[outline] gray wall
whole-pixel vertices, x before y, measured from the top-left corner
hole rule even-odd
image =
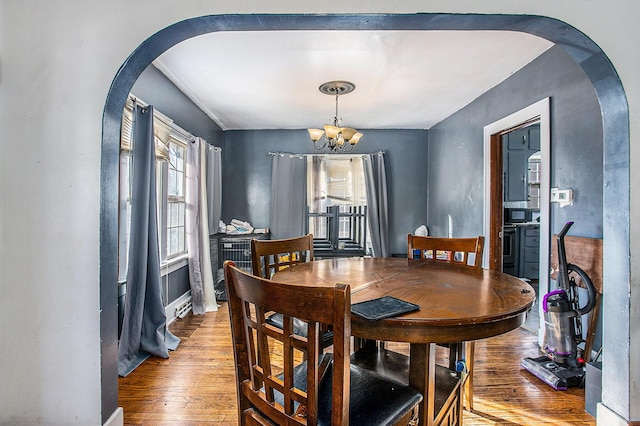
[[[174,121],[177,125],[195,136],[202,137],[211,145],[221,146],[223,138],[223,133],[216,123],[212,120],[153,65],[149,65],[138,79],[130,92],[152,106],[157,110]]]
[[[575,222],[568,234],[594,238],[603,238],[603,134],[600,107],[592,84],[580,66],[559,47],[553,47],[531,63],[502,83],[431,129],[429,133],[429,228],[432,235],[447,235],[449,214],[452,218],[454,236],[467,236],[481,234],[483,227],[483,127],[546,97],[551,97],[551,186],[575,191],[573,205],[560,208],[556,203],[551,203],[551,234],[557,234],[568,220]],[[596,350],[600,347],[602,339],[602,316],[597,328],[594,344]],[[451,170],[465,170],[452,179]],[[586,294],[581,292],[581,302],[585,301]]]
[[[194,135],[203,138],[212,145],[221,146],[223,142],[223,133],[217,125],[185,95],[157,69],[153,65],[149,65],[135,83],[132,89],[132,93],[148,104],[153,105],[155,109],[173,120],[175,124]],[[165,304],[173,302],[190,289],[188,266],[185,266],[163,277]],[[124,294],[124,288],[119,288],[119,324],[118,333],[120,333],[123,310]]]
[[[233,218],[248,221],[256,228],[269,227],[271,169],[272,157],[267,154],[276,151],[302,154],[319,153],[313,147],[306,130],[260,130],[224,132],[157,69],[150,65],[137,80],[131,92],[173,120],[179,126],[195,135],[205,138],[211,144],[222,147],[223,181],[223,197],[222,220],[228,223]],[[426,130],[363,130],[364,136],[352,153],[357,154],[371,153],[384,150],[387,170],[389,213],[390,253],[404,255],[406,251],[406,234],[427,223],[427,184],[428,134]],[[172,277],[170,281],[168,303],[180,296],[175,291],[185,288],[185,283]],[[188,278],[188,273],[179,276]]]
[[[546,97],[551,97],[551,187],[570,188],[574,191],[574,205],[561,208],[555,203],[551,205],[551,233],[558,233],[567,220],[575,221],[569,234],[602,239],[603,201],[603,134],[600,107],[592,84],[580,66],[559,47],[553,47],[538,58],[505,81],[431,129],[429,133],[429,204],[428,215],[430,231],[434,235],[447,235],[448,214],[452,216],[454,237],[482,234],[483,224],[483,127]],[[461,169],[465,173],[451,174]]]
[[[256,228],[269,227],[271,168],[272,158],[267,152],[283,152],[303,154],[321,152],[314,149],[306,130],[255,130],[253,131],[225,131],[225,141],[223,149],[223,200],[222,219],[227,223],[233,218],[248,221]],[[385,151],[385,161],[387,172],[390,223],[389,227],[390,243],[389,248],[391,254],[406,254],[406,234],[414,231],[420,224],[426,224],[427,212],[427,130],[362,130],[364,136],[352,153],[361,154]]]

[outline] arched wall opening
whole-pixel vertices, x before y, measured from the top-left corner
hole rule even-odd
[[[496,30],[522,31],[547,39],[563,48],[581,66],[592,82],[601,106],[603,125],[603,158],[604,204],[603,219],[605,280],[621,284],[617,288],[610,288],[604,310],[606,317],[607,306],[628,307],[629,267],[629,130],[628,107],[624,91],[614,68],[602,50],[585,35],[563,22],[548,17],[510,15],[425,14],[393,15],[222,15],[198,17],[179,22],[164,29],[145,40],[130,56],[121,67],[114,79],[105,103],[101,155],[100,272],[102,415],[103,420],[108,419],[117,408],[117,277],[118,168],[120,127],[124,103],[134,83],[148,65],[165,51],[184,40],[206,33],[221,31],[340,30]],[[628,323],[625,330],[617,326],[612,340],[629,338]],[[619,355],[622,361],[626,357],[624,353]],[[628,359],[626,365],[628,378]]]

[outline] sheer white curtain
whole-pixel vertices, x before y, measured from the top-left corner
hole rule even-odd
[[[203,314],[209,311],[216,311],[218,306],[215,297],[214,283],[210,259],[209,234],[206,181],[206,160],[205,147],[206,143],[202,138],[197,138],[188,144],[187,153],[186,178],[186,191],[185,195],[186,205],[185,219],[189,269],[189,276],[192,294],[192,307],[194,314]]]

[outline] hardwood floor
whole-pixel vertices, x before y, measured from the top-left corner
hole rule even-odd
[[[124,425],[237,425],[236,397],[233,361],[227,305],[223,302],[220,310],[201,316],[190,315],[173,323],[170,330],[182,340],[179,348],[170,354],[170,359],[150,358],[127,377],[119,378],[119,404],[124,410]],[[520,328],[505,335],[477,342],[475,361],[474,412],[464,411],[464,425],[540,425],[544,424],[563,425],[596,425],[595,419],[584,411],[584,389],[573,388],[568,391],[556,391],[520,368],[521,358],[538,355],[537,337],[524,329]],[[397,345],[398,351],[405,348]]]

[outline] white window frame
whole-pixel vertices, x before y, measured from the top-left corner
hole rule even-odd
[[[170,143],[170,153],[175,146],[179,148],[183,151],[182,164],[177,163],[173,165],[171,161],[165,163],[162,169],[163,174],[162,185],[162,192],[158,209],[162,211],[160,223],[161,230],[159,234],[165,238],[161,246],[164,249],[161,257],[161,261],[168,262],[175,258],[187,255],[186,230],[185,216],[186,212],[186,201],[185,197],[186,185],[186,167],[187,143],[172,137]],[[182,176],[178,184],[180,194],[169,194],[169,178],[171,170],[174,170],[176,176]],[[178,237],[178,244],[182,249],[174,252],[170,252],[171,241],[170,240],[170,231],[173,229],[178,229],[180,234]],[[182,207],[180,213],[178,213],[178,225],[173,225],[170,221],[170,204],[175,204]]]
[[[363,160],[361,155],[320,155],[324,160],[319,172],[319,176],[315,176],[313,172],[313,165],[312,160],[315,155],[309,155],[307,159],[307,195],[308,200],[312,200],[313,190],[313,181],[320,178],[320,196],[321,200],[327,200],[329,193],[328,185],[331,185],[330,181],[331,177],[327,175],[329,172],[325,161],[331,162],[335,161],[346,162],[351,162],[348,166],[342,168],[345,169],[343,191],[342,195],[345,201],[341,202],[331,203],[331,205],[355,207],[367,205]],[[318,233],[318,235],[314,234],[314,238],[318,237],[323,238],[327,237],[331,231],[322,225],[326,222],[319,221],[315,218],[309,218],[307,224],[309,231]],[[338,227],[338,237],[342,238],[348,235],[349,224],[347,218],[341,218]],[[309,213],[325,213],[328,206],[326,202],[323,202],[320,211],[314,211],[311,205],[309,207]],[[367,243],[366,252],[371,253],[370,231],[367,226]],[[323,229],[317,230],[314,229],[313,220]]]
[[[182,218],[182,249],[173,253],[169,253],[168,231],[169,227],[169,201],[183,204],[183,211],[186,210],[185,192],[186,188],[186,173],[187,137],[183,136],[185,132],[180,128],[173,126],[172,121],[160,113],[154,110],[154,123],[160,120],[171,128],[171,132],[169,140],[169,150],[173,146],[177,146],[183,149],[182,178],[181,186],[183,195],[169,196],[168,180],[170,163],[166,158],[156,158],[156,179],[157,213],[159,248],[159,253],[161,264],[161,275],[163,276],[187,264],[186,226],[183,213]],[[121,150],[120,156],[119,197],[119,225],[118,259],[119,263],[118,282],[125,282],[127,275],[131,211],[131,186],[130,175],[132,171],[132,152]]]

